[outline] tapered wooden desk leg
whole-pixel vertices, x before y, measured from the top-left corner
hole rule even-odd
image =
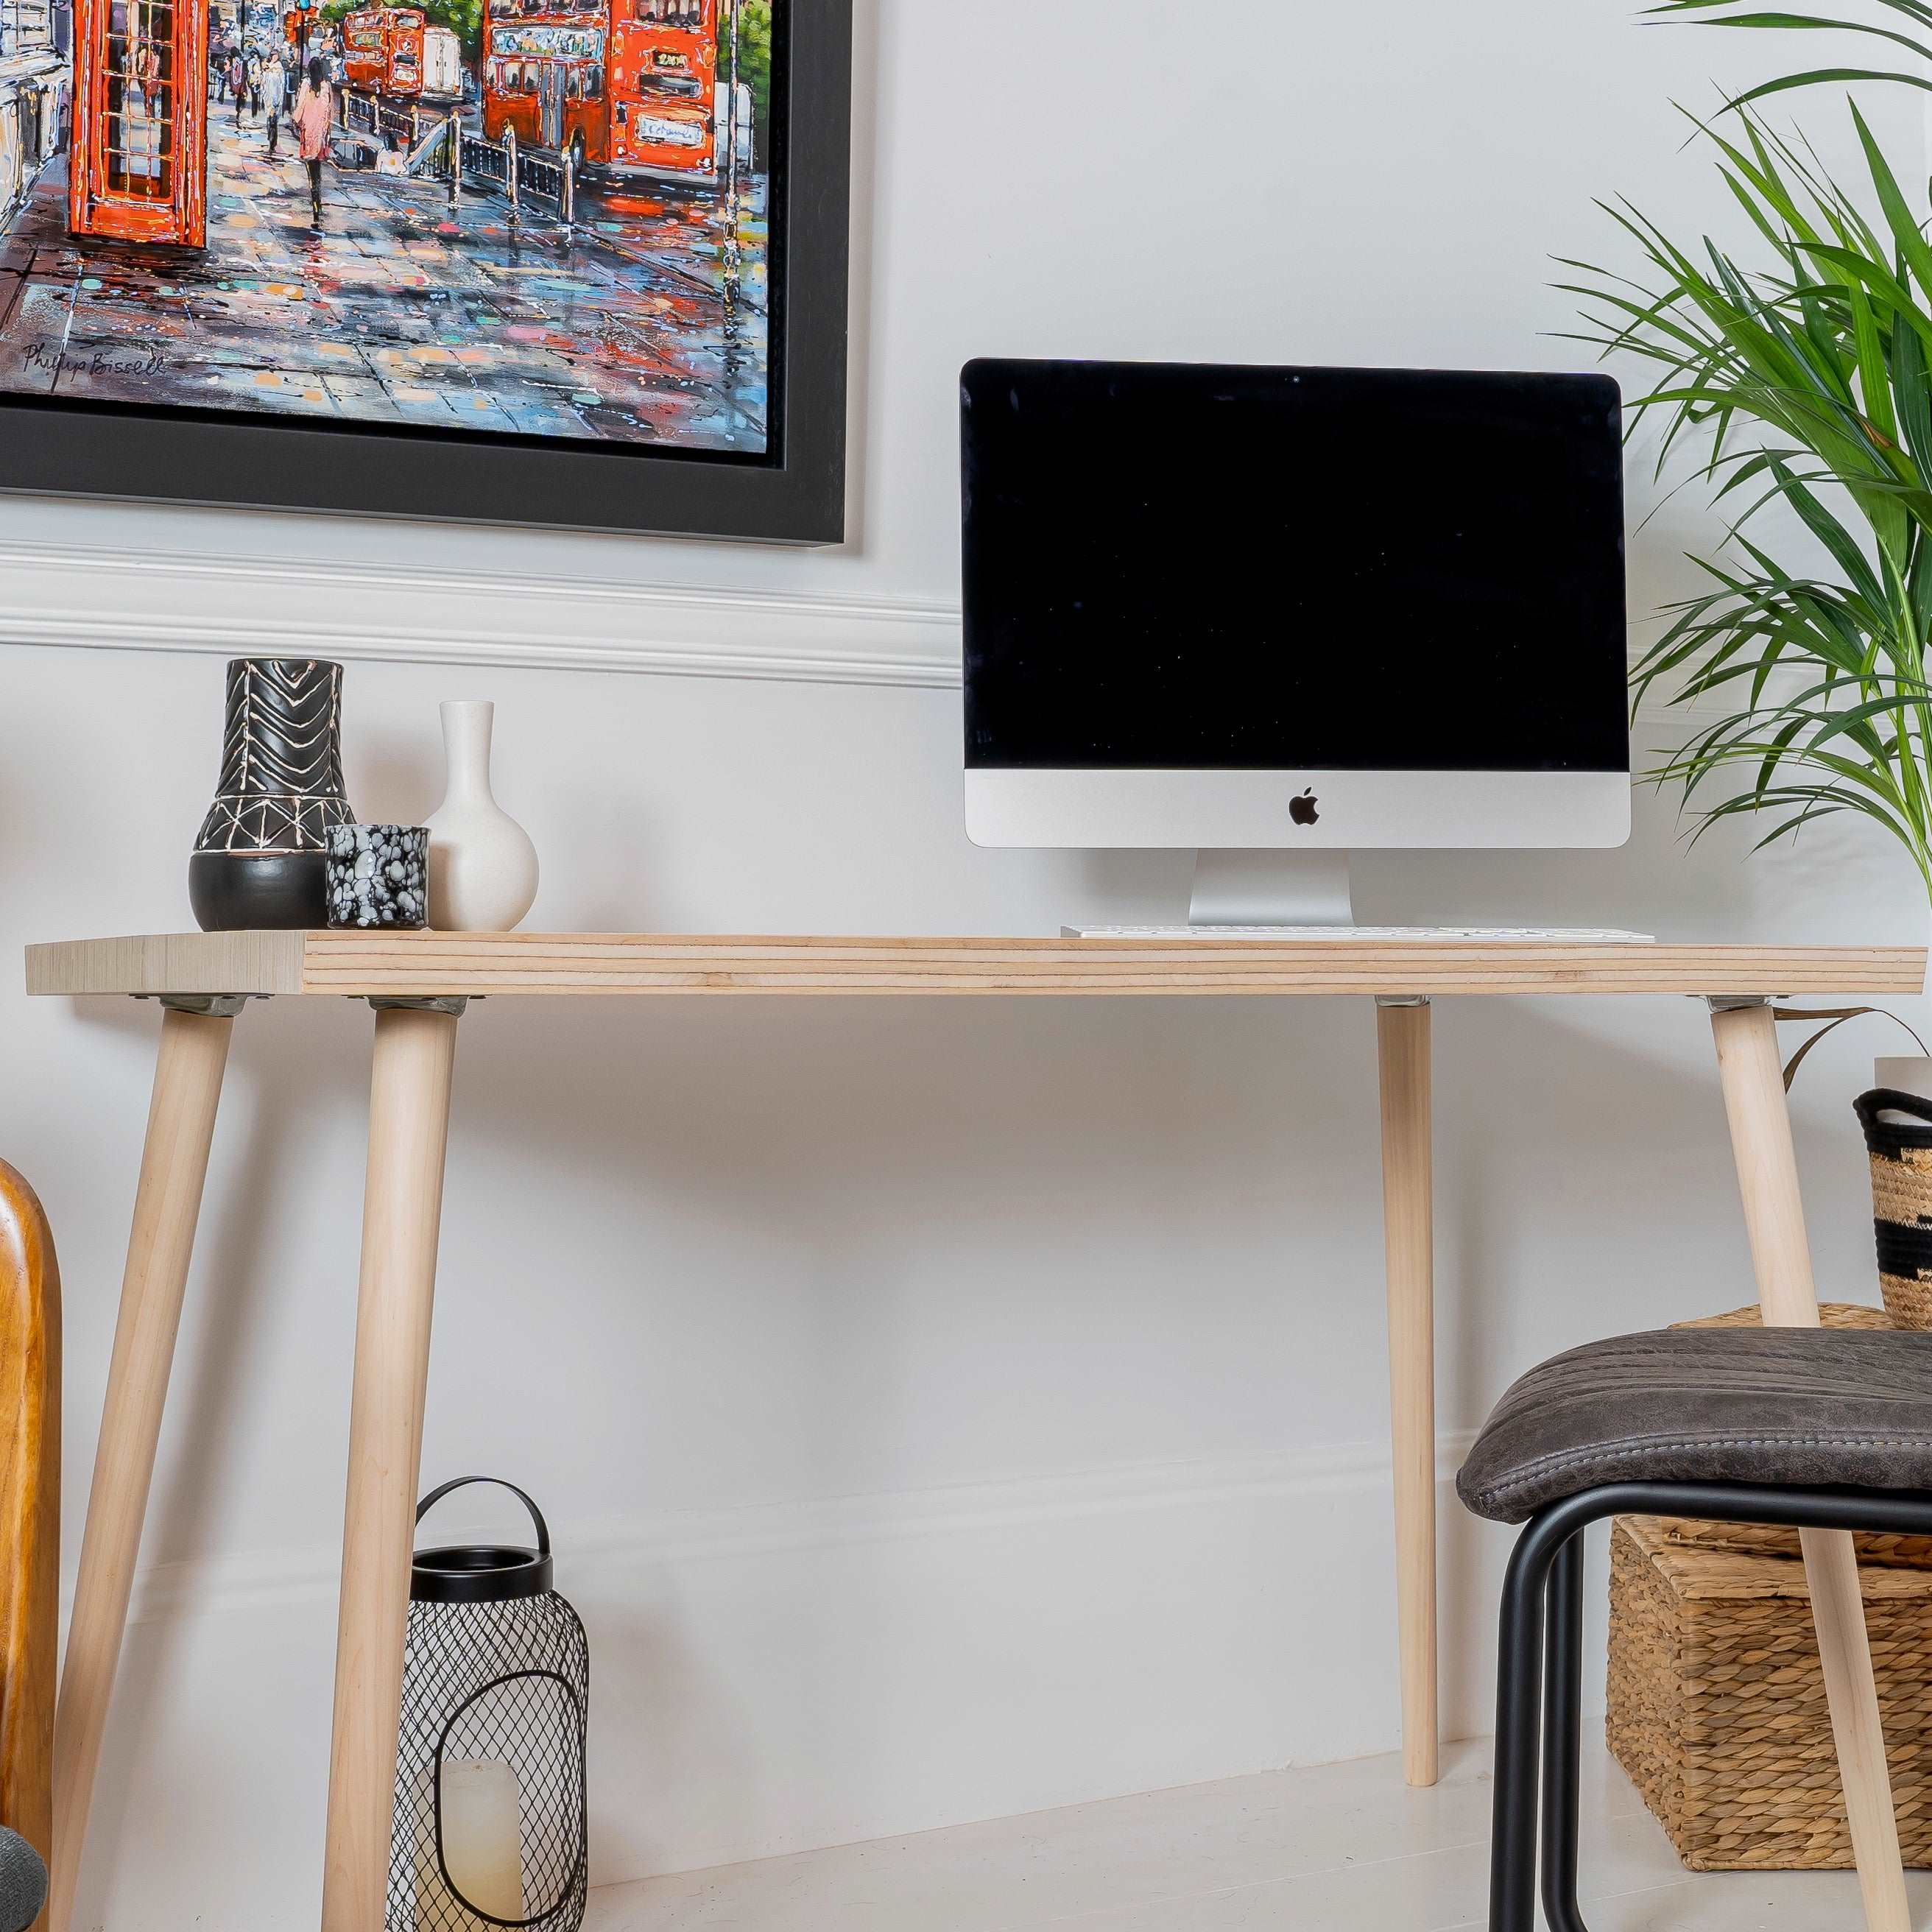
[[[376,1012],[339,1617],[322,1923],[324,1932],[378,1932],[383,1924],[406,1612],[457,1020],[453,1012],[398,1006]]]
[[[1438,1678],[1431,1129],[1430,1007],[1426,1001],[1378,1001],[1377,1006],[1404,1772],[1411,1786],[1432,1786],[1438,1776]]]
[[[56,1721],[53,1851],[50,1875],[49,1932],[68,1932],[86,1828],[118,1659],[233,1020],[218,1005],[212,1012],[165,1011]]]
[[[1801,1538],[1868,1932],[1910,1932],[1910,1922],[1880,1719],[1851,1536],[1843,1532],[1804,1531]],[[1764,1004],[1713,1005],[1718,1055],[1764,1323],[1776,1326],[1817,1327],[1820,1319],[1772,1011]]]

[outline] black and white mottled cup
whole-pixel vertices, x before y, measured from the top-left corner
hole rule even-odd
[[[426,923],[428,834],[427,828],[351,824],[337,826],[330,831],[326,877],[328,923],[332,928],[421,928]]]

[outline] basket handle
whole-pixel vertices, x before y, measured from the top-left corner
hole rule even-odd
[[[538,1506],[525,1491],[505,1479],[485,1476],[471,1476],[448,1480],[433,1490],[418,1503],[415,1515],[417,1525],[433,1506],[452,1492],[464,1486],[479,1484],[488,1484],[507,1489],[520,1498],[529,1512],[536,1530],[538,1555],[546,1558],[550,1555],[550,1542],[547,1522]]]
[[[1858,1095],[1853,1101],[1854,1110],[1868,1136],[1875,1132],[1917,1132],[1922,1130],[1896,1121],[1881,1121],[1880,1113],[1912,1114],[1928,1129],[1932,1129],[1932,1101],[1922,1096],[1898,1090],[1877,1088]]]

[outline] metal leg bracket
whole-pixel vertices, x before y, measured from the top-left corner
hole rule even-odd
[[[201,1016],[232,1019],[238,1016],[248,1000],[272,997],[265,994],[165,994],[158,995],[138,994],[130,996],[136,999],[158,998],[164,1009]]]

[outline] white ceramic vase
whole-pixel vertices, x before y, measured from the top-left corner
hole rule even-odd
[[[440,705],[447,766],[443,801],[427,822],[430,836],[430,923],[436,930],[500,932],[514,928],[530,910],[538,885],[537,852],[526,832],[497,805],[490,788],[490,766],[494,706],[486,700],[446,700]]]

